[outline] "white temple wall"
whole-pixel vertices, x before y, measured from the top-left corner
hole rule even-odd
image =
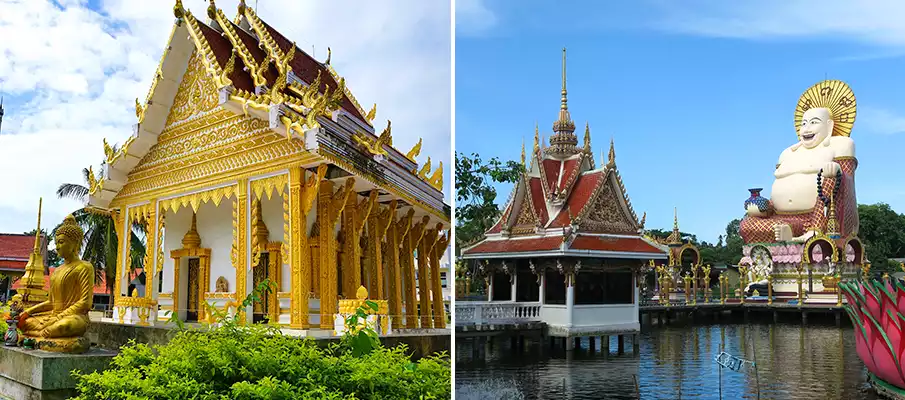
[[[174,261],[171,257],[171,252],[182,248],[181,240],[188,231],[191,225],[191,209],[180,208],[179,212],[175,213],[170,210],[166,210],[165,221],[164,246],[163,280],[161,293],[172,293],[175,281],[173,276],[174,266]],[[183,264],[183,268],[179,269],[184,272],[187,264]]]
[[[575,305],[573,311],[573,326],[595,326],[606,325],[639,324],[638,313],[635,304],[620,304],[618,305]]]
[[[202,204],[199,208],[197,216],[197,227],[201,240],[201,247],[211,249],[210,272],[210,279],[203,291],[209,292],[214,290],[216,281],[221,275],[226,278],[230,292],[235,292],[235,270],[232,265],[231,258],[231,251],[233,242],[232,209],[233,202],[225,198],[218,207],[211,202]],[[191,219],[191,209],[180,209],[180,213],[185,211]]]
[[[268,199],[265,194],[261,200],[262,216],[264,222],[268,229],[269,233],[268,242],[284,242],[284,220],[283,201],[281,196],[286,194],[284,192],[274,193],[272,198]],[[289,269],[279,266],[278,268],[281,273],[282,285],[279,291],[288,291],[290,278]],[[284,264],[288,264],[288,254],[282,254]]]

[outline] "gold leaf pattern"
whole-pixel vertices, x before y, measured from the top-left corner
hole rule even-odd
[[[181,82],[166,122],[168,126],[180,121],[185,120],[194,115],[204,111],[208,111],[218,106],[218,94],[213,82],[209,78],[206,70],[197,52],[193,52],[186,71]]]

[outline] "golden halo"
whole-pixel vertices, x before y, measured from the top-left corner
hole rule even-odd
[[[799,131],[804,112],[812,108],[828,108],[834,123],[832,136],[850,136],[856,118],[856,99],[850,87],[844,82],[837,80],[824,80],[807,89],[800,97],[794,115],[794,121],[796,132],[800,138]]]

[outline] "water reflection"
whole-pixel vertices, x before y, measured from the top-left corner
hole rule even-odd
[[[654,327],[641,334],[640,357],[631,356],[631,338],[626,339],[626,355],[616,356],[616,339],[612,338],[609,346],[602,346],[598,339],[593,353],[587,350],[589,343],[586,338],[581,344],[582,350],[572,353],[550,348],[549,341],[543,344],[527,342],[523,352],[513,351],[508,340],[497,340],[476,358],[473,350],[477,342],[471,339],[456,339],[456,384],[492,379],[514,380],[528,399],[636,399],[635,378],[642,399],[719,399],[756,399],[759,387],[760,399],[878,399],[866,383],[866,370],[856,355],[852,327],[818,326],[804,326],[793,324],[755,324],[727,323],[722,325]],[[756,368],[746,367],[740,372],[719,369],[713,358],[721,351],[756,362]],[[601,354],[601,347],[608,348],[607,354]]]

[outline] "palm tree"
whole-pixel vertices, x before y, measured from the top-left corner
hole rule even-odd
[[[105,278],[107,292],[110,296],[109,305],[112,309],[114,288],[117,271],[116,261],[118,240],[115,233],[115,224],[111,216],[89,211],[85,207],[72,213],[73,216],[85,232],[85,236],[81,258],[93,264],[96,273],[95,282]],[[143,266],[146,249],[143,239],[147,236],[144,225],[133,221],[130,245],[130,271]],[[89,169],[85,168],[82,172],[85,184],[69,183],[62,183],[56,192],[59,198],[71,198],[87,204],[88,196]],[[55,227],[50,237],[55,237]],[[104,177],[101,169],[99,179]]]

